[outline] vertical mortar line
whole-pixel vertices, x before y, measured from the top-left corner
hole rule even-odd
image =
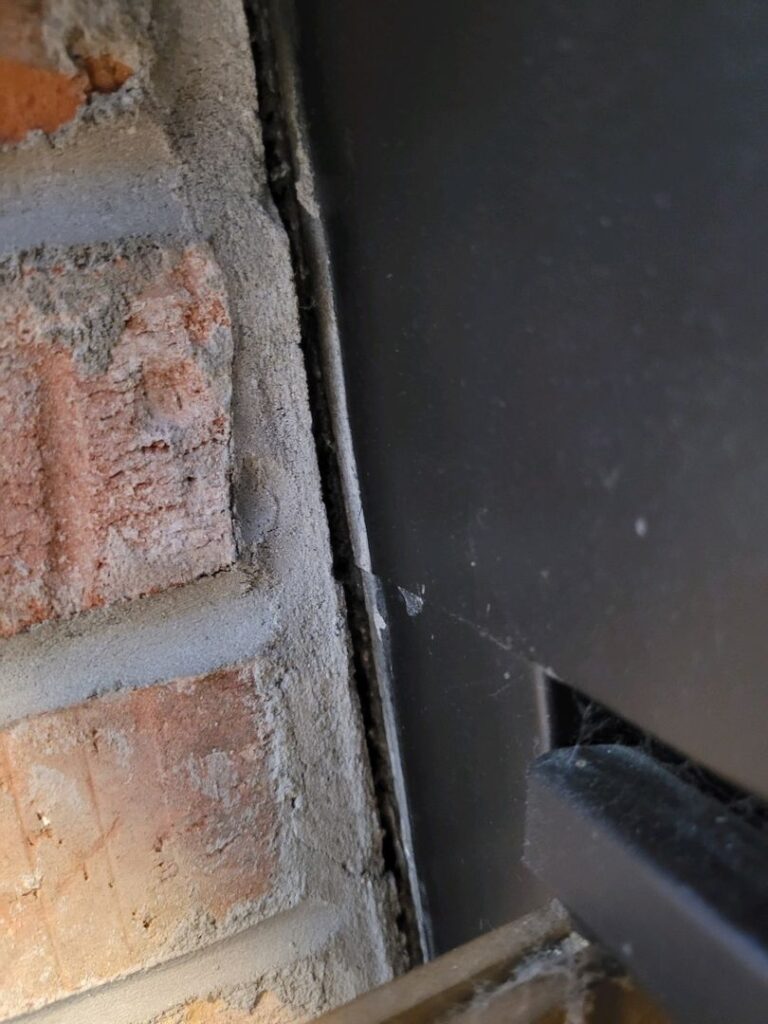
[[[314,440],[318,462],[323,501],[328,521],[335,579],[343,586],[355,688],[362,718],[382,838],[382,854],[385,867],[395,881],[399,905],[398,927],[404,942],[409,967],[424,959],[421,923],[403,843],[398,789],[387,735],[383,696],[376,671],[376,661],[363,574],[357,563],[339,452],[344,450],[334,424],[333,380],[326,369],[323,346],[322,287],[313,269],[313,229],[298,199],[296,161],[290,139],[289,119],[286,114],[268,0],[244,0],[255,63],[260,121],[271,197],[283,223],[289,241],[299,319],[301,346],[305,365]]]

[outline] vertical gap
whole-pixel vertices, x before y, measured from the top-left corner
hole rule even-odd
[[[300,340],[306,369],[313,433],[321,480],[322,496],[329,524],[334,576],[343,588],[352,656],[352,669],[362,717],[382,837],[382,855],[385,869],[395,881],[398,901],[397,923],[409,967],[423,960],[418,922],[402,840],[396,789],[385,730],[384,708],[375,669],[370,625],[361,571],[356,563],[335,436],[331,402],[323,352],[323,315],[318,298],[320,289],[314,273],[312,232],[297,196],[295,163],[281,88],[275,41],[268,0],[246,0],[245,6],[254,58],[266,168],[272,200],[281,218],[289,240],[299,316]]]

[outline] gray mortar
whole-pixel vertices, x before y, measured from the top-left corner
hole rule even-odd
[[[79,126],[76,144],[46,155],[36,170],[29,162],[32,150],[0,156],[0,202],[10,188],[14,206],[4,220],[15,246],[20,238],[68,244],[147,234],[148,221],[155,239],[207,240],[221,268],[228,295],[235,342],[233,374],[234,493],[242,568],[159,596],[38,628],[0,644],[0,717],[6,720],[79,700],[88,691],[140,685],[257,655],[256,687],[267,697],[273,735],[273,770],[280,810],[278,885],[264,900],[237,908],[215,935],[243,933],[258,955],[264,932],[255,923],[303,903],[333,908],[337,923],[313,1009],[332,1005],[387,979],[400,960],[389,880],[383,875],[378,829],[356,699],[351,684],[344,613],[335,582],[312,437],[288,244],[266,188],[251,55],[239,0],[163,0],[152,11],[151,25],[157,58],[148,88],[153,98],[135,121],[136,134],[120,140],[117,124]],[[121,154],[102,153],[92,191],[90,172],[76,169],[96,138],[113,138]],[[178,936],[177,953],[211,941],[208,924]],[[105,1013],[83,996],[77,1022],[102,1021]],[[35,1020],[69,1022],[63,1003]],[[153,993],[165,1000],[163,975],[154,973]],[[237,977],[243,985],[259,979],[244,967]],[[32,208],[36,203],[51,214],[50,222]],[[211,950],[200,953],[193,963],[201,965]],[[120,195],[128,181],[130,202]],[[73,210],[71,222],[58,204]]]
[[[329,541],[312,438],[304,367],[299,347],[297,312],[287,240],[268,199],[256,108],[254,75],[242,7],[236,0],[159,3],[153,23],[159,53],[155,82],[158,106],[184,169],[195,226],[210,243],[222,269],[228,291],[235,338],[233,385],[234,486],[242,557],[259,568],[258,590],[274,609],[275,631],[269,654],[275,697],[276,782],[285,809],[280,873],[309,896],[338,907],[342,918],[336,957],[326,983],[330,1000],[381,982],[391,974],[395,948],[363,738],[352,689],[343,611],[332,575]],[[274,510],[268,530],[252,532],[264,496]],[[270,896],[276,911],[286,895],[276,892]]]
[[[105,243],[62,249],[51,246],[8,256],[0,260],[0,288],[11,288],[37,312],[42,326],[39,339],[70,347],[82,373],[104,373],[111,361],[113,348],[122,335],[129,315],[131,299],[145,286],[151,283],[166,267],[168,262],[158,244],[152,240],[127,240],[117,244]],[[48,271],[55,265],[61,269],[54,279]],[[87,273],[83,276],[78,272],[96,270],[99,276]],[[44,272],[39,274],[27,273],[32,267]],[[124,257],[129,263],[119,262],[115,257]]]
[[[379,696],[393,789],[399,820],[399,842],[402,847],[423,957],[427,958],[433,948],[431,925],[419,882],[414,853],[409,796],[403,771],[393,694],[387,617],[383,589],[372,568],[347,402],[341,343],[335,305],[329,250],[316,191],[299,88],[299,75],[293,48],[297,28],[290,22],[291,8],[281,9],[281,16],[273,27],[280,86],[295,167],[297,197],[306,215],[307,257],[311,262],[320,335],[319,340],[346,517],[355,563],[361,574],[362,591],[369,625],[373,672]]]
[[[138,688],[172,678],[206,673],[220,666],[256,658],[267,648],[275,630],[274,614],[253,587],[250,575],[236,568],[179,588],[78,616],[64,623],[51,622],[0,643],[0,728],[33,714],[82,702],[93,695],[122,688]]]
[[[320,904],[307,903],[213,945],[192,956],[183,956],[147,971],[68,999],[52,1006],[15,1018],[16,1024],[86,1024],[91,1021],[101,1024],[146,1024],[187,1001],[227,995],[235,1005],[254,1001],[256,995],[264,990],[287,989],[285,998],[294,998],[290,986],[292,977],[297,980],[296,1002],[307,999],[303,984],[305,973],[301,968],[302,960],[324,962],[332,947],[339,920],[335,908]],[[317,997],[314,1004],[308,999],[310,1014],[317,1004]],[[243,978],[252,979],[244,986]]]
[[[337,906],[342,917],[338,951],[325,984],[332,1002],[384,980],[391,974],[394,952],[388,888],[382,876],[379,841],[358,712],[350,685],[350,669],[341,599],[332,577],[330,547],[312,438],[304,367],[299,347],[297,312],[287,240],[269,201],[256,110],[254,75],[242,7],[235,1],[200,0],[192,5],[181,2],[159,4],[154,22],[157,48],[165,57],[157,65],[155,83],[158,106],[183,167],[196,229],[209,241],[223,271],[229,297],[235,340],[233,383],[234,488],[243,560],[259,567],[258,590],[274,610],[275,631],[268,655],[274,695],[275,779],[283,809],[282,876],[309,897]],[[268,530],[253,529],[265,495],[271,510]],[[277,911],[286,894],[275,891],[266,902]]]
[[[160,241],[190,234],[189,217],[183,202],[181,175],[170,151],[167,138],[156,123],[143,114],[125,124],[103,124],[78,133],[77,145],[58,151],[47,146],[10,152],[0,155],[0,254],[46,245],[70,246],[150,234]]]
[[[170,273],[178,266],[182,255],[180,245],[171,250],[154,239],[141,237],[63,248],[48,244],[0,258],[0,289],[36,312],[37,340],[66,346],[71,349],[81,376],[104,373],[111,363],[114,347],[122,337],[135,300],[162,275]],[[191,357],[201,364],[223,407],[229,405],[232,352],[229,329],[223,325],[213,325],[206,346],[191,346]],[[214,288],[220,288],[221,283],[213,272],[208,283]]]
[[[99,0],[50,0],[42,6],[41,29],[43,44],[51,62],[61,72],[72,74],[77,71],[76,57],[80,54],[110,53],[137,70],[147,63],[151,55],[145,41],[149,25],[151,6],[148,0],[128,0],[122,3]]]

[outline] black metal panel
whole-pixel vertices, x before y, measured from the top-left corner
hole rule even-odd
[[[473,627],[427,599],[420,608],[418,595],[402,595],[395,586],[385,587],[388,610],[406,784],[411,797],[418,872],[427,907],[433,950],[443,951],[540,906],[549,894],[522,863],[527,767],[544,748],[546,721],[541,722],[536,679],[530,665],[491,642]]]
[[[394,664],[416,820],[416,842],[438,917],[447,898],[437,862],[454,857],[436,819],[435,794],[450,782],[418,755],[420,746],[433,751],[472,714],[498,721],[491,699],[503,650],[544,665],[638,724],[743,785],[768,794],[767,744],[768,580],[768,296],[763,269],[768,240],[768,8],[752,0],[681,0],[675,2],[500,0],[363,3],[358,0],[297,0],[305,99],[332,252],[354,432],[376,573],[413,591],[424,589],[424,615],[393,626]],[[475,925],[436,921],[439,948],[468,935]],[[457,833],[475,826],[463,795],[450,805]],[[444,665],[463,637],[473,640],[475,662],[456,656],[448,685]],[[488,763],[506,764],[496,727],[486,735]],[[454,752],[458,761],[481,741],[479,734]],[[516,703],[508,706],[510,736],[515,734]]]
[[[722,1024],[727,1020],[743,1024],[763,1024],[768,996],[768,841],[765,834],[746,825],[721,804],[705,796],[635,748],[599,747],[559,749],[539,759],[531,772],[527,861],[557,892],[590,933],[607,946],[643,984],[663,1002],[681,1024]]]

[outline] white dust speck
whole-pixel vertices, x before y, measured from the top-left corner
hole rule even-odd
[[[397,587],[405,605],[406,611],[410,617],[414,617],[420,614],[423,608],[424,602],[424,596],[410,591],[402,587]]]

